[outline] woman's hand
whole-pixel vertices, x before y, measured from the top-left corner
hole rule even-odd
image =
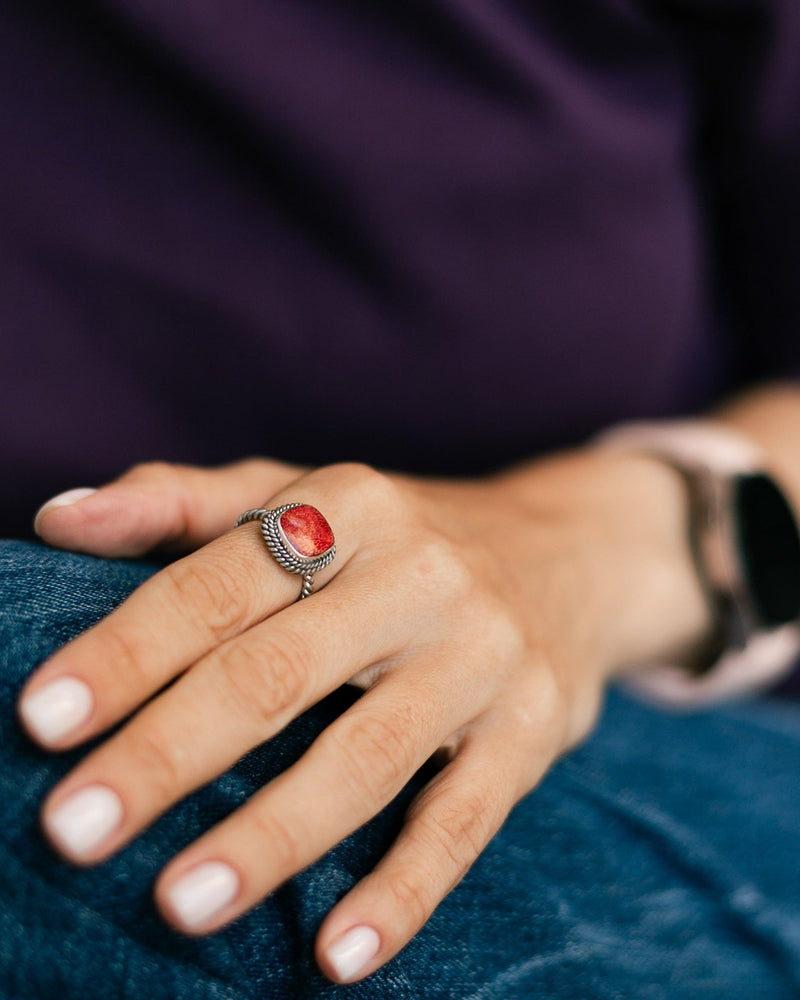
[[[435,751],[443,749],[447,763],[412,805],[397,841],[375,870],[338,903],[319,930],[316,959],[327,976],[344,983],[370,974],[406,944],[480,853],[518,799],[533,788],[554,759],[589,733],[610,673],[691,647],[708,623],[683,534],[684,498],[678,476],[654,460],[584,450],[476,483],[422,481],[348,464],[308,471],[258,459],[212,471],[160,465],[138,467],[117,482],[68,504],[47,505],[37,518],[38,533],[51,544],[105,556],[134,556],[162,546],[193,551],[150,579],[107,619],[56,653],[30,680],[21,697],[20,716],[33,739],[52,750],[76,746],[136,713],[51,792],[43,808],[43,826],[57,849],[74,862],[91,865],[111,855],[184,795],[218,775],[332,690],[349,681],[367,692],[324,732],[297,763],[174,859],[157,880],[156,901],[168,921],[185,932],[203,934],[232,921],[379,811]],[[301,580],[278,566],[264,546],[257,523],[227,531],[243,509],[295,501],[311,504],[323,513],[336,533],[337,559],[316,576],[313,596],[297,603]]]

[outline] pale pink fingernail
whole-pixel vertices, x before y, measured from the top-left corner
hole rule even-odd
[[[76,488],[62,493],[52,498],[42,505],[35,516],[34,525],[34,530],[38,532],[41,518],[46,513],[54,508],[72,505],[86,498],[96,492],[96,489],[85,487],[83,488]]]
[[[123,815],[122,801],[114,791],[104,785],[90,785],[74,794],[47,815],[45,822],[51,837],[66,854],[77,859],[82,859],[90,855],[113,831],[119,824]]]
[[[34,737],[46,744],[54,743],[81,725],[88,717],[92,710],[94,698],[90,687],[83,681],[71,676],[61,676],[33,693],[25,695],[19,704],[20,713],[27,727]]]
[[[217,861],[210,861],[198,865],[171,885],[166,892],[170,905],[181,924],[188,930],[192,930],[202,925],[233,901],[239,890],[239,877],[230,865]]]
[[[353,928],[327,949],[326,955],[334,970],[339,982],[346,983],[354,980],[375,956],[380,948],[380,938],[378,934],[373,928],[366,926],[358,926]]]

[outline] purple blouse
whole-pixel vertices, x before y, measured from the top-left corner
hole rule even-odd
[[[696,411],[745,382],[800,373],[800,4],[793,0],[121,0],[5,0],[0,18],[0,535],[24,535],[37,504],[58,490],[105,481],[134,462],[154,458],[209,464],[255,453],[314,463],[352,458],[425,473],[472,474],[576,441],[615,421]]]

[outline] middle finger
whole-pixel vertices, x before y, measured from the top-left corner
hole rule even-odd
[[[240,757],[281,730],[292,719],[346,681],[365,666],[384,661],[409,642],[410,619],[397,617],[380,629],[363,629],[363,622],[372,618],[384,598],[364,591],[357,578],[315,595],[313,601],[295,604],[204,656],[191,670],[139,712],[125,727],[83,761],[49,796],[42,811],[46,831],[62,853],[79,863],[94,863],[114,852],[172,804],[232,766]]]

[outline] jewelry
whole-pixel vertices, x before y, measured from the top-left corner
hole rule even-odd
[[[639,690],[679,707],[697,706],[768,686],[790,670],[800,655],[800,531],[788,499],[766,468],[767,460],[755,442],[728,427],[709,421],[669,421],[661,423],[636,423],[614,426],[595,440],[601,447],[618,451],[640,451],[666,462],[682,475],[687,488],[688,508],[687,532],[699,580],[705,592],[715,624],[714,634],[692,674],[676,666],[660,665],[631,674],[631,681]]]
[[[326,518],[313,506],[300,503],[289,503],[272,510],[260,508],[246,511],[236,521],[235,528],[249,521],[260,520],[263,537],[269,551],[280,565],[290,572],[304,576],[299,600],[308,597],[312,591],[314,574],[331,563],[335,555],[335,544],[333,532]]]

